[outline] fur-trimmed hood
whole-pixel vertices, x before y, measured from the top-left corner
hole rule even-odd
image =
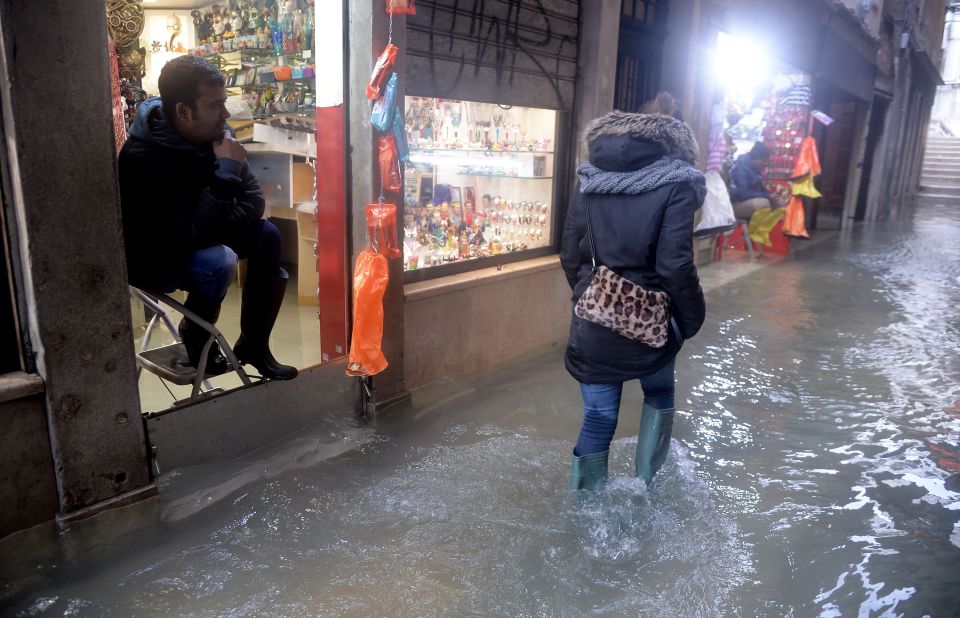
[[[684,122],[669,116],[658,114],[627,113],[619,111],[612,111],[590,122],[584,134],[584,140],[589,151],[596,140],[604,136],[628,136],[640,139],[662,147],[666,156],[683,160],[695,165],[699,155],[699,148],[692,129]]]

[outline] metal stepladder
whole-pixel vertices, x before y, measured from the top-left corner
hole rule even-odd
[[[138,379],[144,369],[163,380],[180,385],[193,385],[189,398],[174,402],[175,407],[200,400],[219,393],[222,389],[213,388],[207,379],[215,376],[207,375],[205,371],[208,357],[214,343],[218,344],[233,371],[237,374],[243,384],[248,385],[252,383],[220,331],[212,324],[204,320],[181,304],[165,294],[143,290],[129,285],[130,294],[150,310],[153,314],[147,326],[137,358],[137,375]],[[163,304],[180,313],[188,320],[203,328],[209,335],[202,351],[198,369],[190,365],[185,347],[181,341],[178,331]],[[157,323],[162,321],[174,340],[173,344],[150,349],[150,340]]]

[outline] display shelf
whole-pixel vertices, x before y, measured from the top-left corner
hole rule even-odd
[[[225,86],[228,89],[238,89],[238,88],[254,90],[262,90],[284,84],[295,84],[310,88],[314,86],[305,80],[315,80],[314,76],[308,78],[299,78],[295,80],[280,80],[268,83],[240,84],[229,85]]]
[[[206,54],[193,54],[208,60],[217,59],[221,59],[229,64],[238,63],[244,58],[259,59],[269,58],[276,59],[291,59],[299,62],[311,60],[312,55],[309,50],[292,53],[275,54],[273,48],[248,48],[246,49],[217,52]]]
[[[533,150],[495,150],[490,148],[486,149],[450,148],[435,148],[411,147],[410,152],[413,153],[421,152],[426,153],[473,153],[496,154],[522,154],[545,155],[553,155],[555,151]]]
[[[478,173],[456,172],[456,176],[477,177],[484,177],[503,178],[529,180],[549,180],[553,178],[553,176],[537,176],[515,175],[504,174],[484,173]]]

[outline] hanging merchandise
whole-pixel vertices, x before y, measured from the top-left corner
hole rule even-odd
[[[736,221],[731,201],[726,187],[719,173],[711,170],[705,173],[707,192],[703,207],[703,217],[694,230],[694,236],[707,236],[722,230],[730,229],[736,225]]]
[[[815,140],[812,136],[808,136],[802,142],[799,155],[791,175],[792,193],[795,197],[800,195],[815,198],[821,197],[821,193],[814,186],[813,178],[821,173],[822,169],[819,160]]]
[[[802,199],[795,195],[790,201],[786,209],[782,230],[785,235],[804,238],[810,238],[809,234],[805,226],[805,216]]]
[[[370,79],[366,88],[366,95],[368,99],[375,100],[379,98],[386,83],[392,72],[398,50],[397,46],[389,42],[379,57],[373,69]]]
[[[346,373],[349,376],[370,376],[378,374],[388,367],[388,363],[381,349],[384,315],[382,300],[388,284],[389,276],[387,259],[371,248],[359,252],[354,269],[353,314],[353,329]]]
[[[397,146],[399,160],[405,162],[409,161],[409,148],[407,140],[403,115],[401,113],[399,107],[394,107],[394,119],[392,123],[392,135],[394,136]]]
[[[397,246],[396,205],[388,203],[379,202],[366,205],[366,221],[368,237],[374,250],[389,259],[399,258],[402,254]]]
[[[385,132],[389,131],[395,117],[395,106],[398,78],[396,73],[392,73],[379,99],[374,103],[371,114],[371,124],[379,130]]]
[[[415,0],[386,0],[385,4],[386,6],[385,10],[389,14],[401,15],[400,14],[412,15],[416,14]]]
[[[379,160],[381,187],[382,191],[400,192],[402,188],[402,178],[399,163],[399,156],[396,141],[393,135],[386,135],[379,138]]]
[[[726,105],[722,102],[715,105],[712,114],[711,121],[710,137],[706,171],[722,172],[724,158],[726,154],[727,146],[724,129],[724,124],[726,116]]]
[[[785,210],[783,207],[772,209],[768,206],[757,210],[753,213],[750,220],[748,229],[750,238],[755,242],[767,246],[773,245],[769,235],[773,229],[783,216]]]
[[[802,176],[809,175],[816,176],[822,173],[822,169],[819,160],[815,139],[811,136],[807,136],[803,141],[800,148],[800,152],[792,173],[791,178],[798,178]]]
[[[111,95],[113,110],[113,123],[116,155],[118,155],[127,137],[124,107],[125,101],[122,95],[120,81],[118,61],[115,45],[108,42],[108,47],[110,66]]]

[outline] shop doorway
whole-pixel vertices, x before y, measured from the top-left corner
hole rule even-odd
[[[283,239],[282,265],[290,276],[269,345],[279,362],[304,369],[346,356],[346,334],[345,199],[326,200],[323,178],[318,180],[317,171],[347,164],[344,156],[330,155],[334,133],[327,124],[318,160],[317,119],[329,104],[331,85],[335,80],[342,110],[342,78],[328,78],[329,67],[316,65],[318,44],[326,45],[327,29],[342,30],[342,22],[316,20],[316,11],[324,9],[304,0],[277,3],[270,0],[237,0],[228,7],[205,0],[159,0],[143,5],[142,24],[125,12],[118,16],[141,28],[139,37],[118,50],[118,72],[127,82],[115,104],[115,113],[121,114],[121,100],[131,108],[124,122],[129,125],[144,97],[159,95],[157,80],[163,65],[184,53],[205,57],[221,71],[226,82],[231,127],[247,151],[247,161],[262,190],[266,203],[265,217],[277,226]],[[189,397],[190,387],[172,385],[145,371],[140,376],[141,409],[146,413],[164,411]],[[236,281],[229,287],[216,325],[231,345],[240,335],[240,313],[245,265],[241,262]],[[146,333],[145,310],[136,299],[131,299],[135,345],[139,351]],[[228,391],[242,385],[236,373],[210,379],[213,388]],[[173,334],[160,327],[153,332],[148,348],[173,343]],[[170,295],[181,302],[186,294],[179,292]],[[334,55],[324,51],[328,66]],[[182,317],[172,311],[174,325]],[[342,60],[342,44],[335,50]]]
[[[865,219],[869,190],[869,186],[878,144],[882,136],[890,101],[887,97],[875,96],[872,107],[860,185],[854,218],[857,222]]]
[[[811,227],[819,229],[840,229],[842,225],[843,213],[855,135],[857,104],[851,100],[830,100],[828,94],[822,108],[834,121],[828,127],[815,122],[814,135],[819,145],[819,154],[823,170],[819,183],[820,190],[823,195],[814,211]],[[830,92],[831,88],[819,83],[818,92]]]
[[[617,66],[614,101],[616,109],[627,112],[638,112],[644,103],[654,98],[659,90],[661,78],[662,52],[666,31],[668,0],[623,0],[620,21]]]

